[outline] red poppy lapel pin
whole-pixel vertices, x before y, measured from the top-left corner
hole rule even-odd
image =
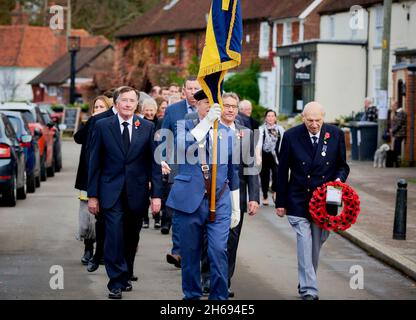
[[[327,150],[327,146],[328,140],[329,140],[331,136],[329,132],[326,132],[324,136],[324,141],[323,141],[324,143],[323,148],[321,154],[324,158],[326,155]]]
[[[237,139],[242,139],[244,136],[244,131],[241,129],[240,129],[237,134]]]
[[[139,120],[136,120],[134,123],[135,129],[139,129],[138,128],[141,124]]]

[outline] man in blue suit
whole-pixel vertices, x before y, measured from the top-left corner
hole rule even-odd
[[[168,180],[169,188],[171,188],[178,170],[176,155],[176,144],[177,126],[178,122],[185,119],[185,115],[196,111],[196,101],[193,95],[202,88],[194,75],[186,79],[183,89],[185,95],[185,99],[169,106],[166,110],[162,125],[161,136],[167,137],[167,162],[162,161],[162,166],[163,174],[169,174]],[[172,223],[172,240],[173,246],[171,252],[166,255],[167,262],[174,265],[179,268],[181,267],[181,258],[179,244],[179,227],[175,215],[167,209],[169,217],[162,217],[162,221],[161,233],[169,233],[170,223]]]
[[[122,298],[122,291],[132,291],[132,286],[130,280],[133,274],[134,260],[139,240],[139,234],[142,223],[142,218],[147,212],[150,197],[152,197],[152,212],[160,212],[162,189],[161,182],[161,168],[154,160],[154,126],[151,122],[141,119],[134,115],[139,99],[139,92],[130,87],[124,87],[120,90],[116,101],[117,115],[97,121],[92,136],[91,144],[88,186],[88,206],[91,213],[103,215],[105,222],[105,229],[104,258],[107,273],[110,279],[107,286],[110,291],[109,298],[118,299]],[[148,189],[151,182],[151,190]]]
[[[327,182],[338,180],[345,182],[349,173],[349,167],[346,161],[346,149],[343,131],[332,125],[324,124],[324,118],[325,114],[322,106],[316,102],[311,102],[306,105],[302,114],[303,124],[290,129],[284,134],[279,158],[279,163],[276,206],[276,213],[280,218],[287,214],[289,222],[295,231],[297,236],[298,277],[299,281],[298,291],[304,300],[319,300],[316,274],[318,266],[319,253],[322,245],[330,233],[322,229],[312,221],[308,208],[309,202],[315,189]]]
[[[227,244],[230,226],[234,228],[239,222],[240,215],[239,202],[239,180],[238,176],[239,162],[235,166],[232,162],[233,155],[232,150],[235,136],[234,131],[220,124],[219,131],[217,166],[216,189],[216,214],[215,221],[209,221],[210,209],[209,211],[212,161],[209,150],[212,148],[211,129],[215,120],[221,116],[221,109],[220,105],[214,105],[202,120],[190,120],[178,122],[178,153],[186,154],[185,163],[179,165],[179,171],[176,176],[166,205],[172,208],[180,225],[179,234],[182,262],[182,287],[184,294],[184,299],[189,300],[199,299],[202,295],[200,263],[204,234],[206,234],[208,246],[208,254],[211,270],[211,287],[209,299],[216,300],[228,300],[228,267]],[[195,95],[199,103],[205,104],[209,107],[208,99],[202,90]],[[198,156],[193,158],[197,150]],[[198,107],[198,111],[205,109]]]

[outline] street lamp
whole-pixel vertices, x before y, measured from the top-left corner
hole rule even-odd
[[[70,77],[70,104],[74,104],[75,100],[75,85],[76,63],[76,54],[80,49],[80,37],[76,36],[69,36],[68,39],[68,51],[70,52],[71,56]]]

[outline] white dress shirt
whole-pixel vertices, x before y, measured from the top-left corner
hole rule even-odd
[[[128,128],[129,132],[130,141],[131,141],[132,133],[133,122],[132,124],[133,117],[127,120],[122,119],[118,113],[117,116],[119,121],[121,134],[123,134],[124,126],[121,124],[124,122],[128,122],[129,124],[127,128]]]
[[[317,143],[319,143],[320,131],[316,134],[313,134],[308,131],[312,144],[314,144],[314,141],[312,137],[315,137],[313,136],[317,137]]]

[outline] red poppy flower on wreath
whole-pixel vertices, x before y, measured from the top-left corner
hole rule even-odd
[[[329,231],[343,231],[351,227],[351,225],[355,223],[360,212],[360,200],[354,189],[348,185],[339,181],[329,182],[318,188],[314,191],[309,204],[309,212],[313,220],[322,228]],[[340,215],[334,216],[328,214],[326,208],[326,198],[327,186],[339,187],[342,188],[342,195],[343,209]]]
[[[140,125],[141,124],[139,120],[136,120],[134,124],[137,129]]]

